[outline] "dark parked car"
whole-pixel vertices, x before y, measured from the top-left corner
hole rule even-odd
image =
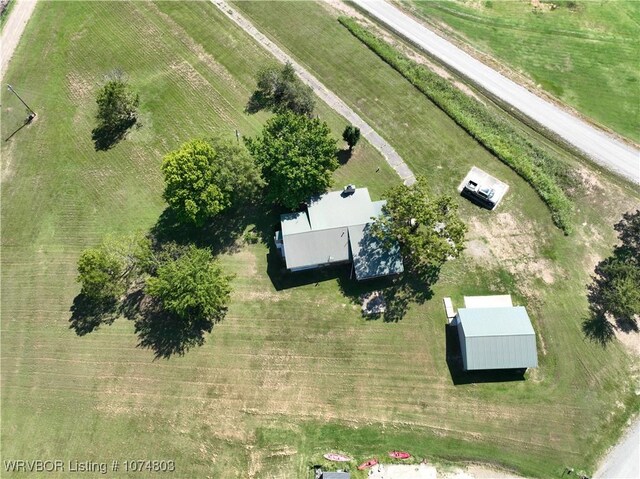
[[[492,210],[496,205],[495,201],[493,199],[495,195],[495,190],[487,187],[480,187],[475,181],[469,181],[464,187],[461,193],[461,195],[475,203]]]

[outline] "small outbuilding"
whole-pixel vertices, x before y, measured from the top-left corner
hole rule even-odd
[[[535,332],[525,308],[521,306],[505,306],[491,307],[484,306],[480,307],[467,307],[458,309],[453,325],[457,327],[464,370],[518,369],[535,368],[538,364]]]

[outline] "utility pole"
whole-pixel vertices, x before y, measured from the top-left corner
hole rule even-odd
[[[36,112],[32,109],[26,103],[15,91],[11,85],[7,85],[8,90],[15,94],[16,96],[25,106],[31,113],[30,113],[27,121],[31,121],[36,115]]]

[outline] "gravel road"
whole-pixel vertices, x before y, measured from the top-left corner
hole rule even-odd
[[[16,2],[12,9],[0,35],[0,78],[3,78],[10,60],[29,19],[35,8],[36,4],[36,0],[12,0]]]
[[[616,446],[605,457],[598,470],[594,475],[594,479],[636,479],[640,478],[640,418],[638,418]]]
[[[397,173],[407,186],[416,182],[415,176],[396,151],[368,124],[336,95],[325,87],[322,83],[264,35],[248,20],[223,0],[211,0],[223,13],[252,37],[264,48],[270,52],[276,59],[283,63],[290,62],[303,82],[311,87],[314,91],[325,103],[342,116],[351,124],[360,128],[362,136],[375,148],[381,153],[387,162]]]
[[[382,0],[352,0],[361,8],[396,32],[444,63],[488,92],[508,104],[581,151],[597,163],[636,183],[640,183],[640,151],[600,130],[556,105],[537,96],[518,84],[489,67],[438,35],[396,7]]]

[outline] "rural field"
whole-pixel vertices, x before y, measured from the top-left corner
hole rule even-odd
[[[472,1],[468,0],[426,1],[401,1],[401,3],[429,23],[453,38],[470,44],[478,51],[504,63],[549,93],[595,121],[636,142],[640,142],[640,74],[637,67],[637,59],[640,55],[640,45],[637,40],[638,22],[640,4],[632,0],[605,2],[563,0],[553,1]]]
[[[461,215],[470,227],[464,256],[446,265],[430,299],[411,303],[405,316],[395,323],[361,318],[358,294],[389,286],[383,281],[355,285],[346,267],[297,275],[285,275],[268,239],[277,218],[258,205],[242,219],[266,237],[255,245],[239,241],[220,257],[225,269],[236,274],[232,303],[226,319],[215,327],[204,345],[178,357],[156,360],[152,351],[138,347],[133,324],[122,318],[81,338],[69,327],[70,307],[80,288],[75,281],[77,259],[83,248],[97,244],[104,235],[143,231],[154,225],[164,208],[160,167],[162,156],[192,137],[220,134],[254,136],[269,116],[243,114],[258,69],[274,61],[209,2],[40,2],[3,80],[12,84],[38,113],[36,120],[4,142],[20,125],[22,106],[2,91],[1,410],[3,459],[124,460],[176,460],[175,477],[246,478],[304,478],[329,450],[345,452],[360,461],[396,448],[439,464],[486,462],[527,476],[560,477],[566,465],[591,472],[599,456],[616,440],[629,416],[640,409],[637,361],[619,341],[604,349],[584,339],[580,325],[587,312],[585,286],[596,262],[609,253],[615,240],[612,224],[640,201],[631,186],[561,154],[580,174],[584,184],[574,190],[574,234],[565,236],[554,226],[545,205],[522,179],[478,144],[432,103],[342,27],[330,6],[309,2],[239,2],[233,5],[337,94],[392,144],[416,174],[425,174],[434,192],[455,194],[455,187],[473,164],[511,185],[497,212],[482,211],[459,199]],[[461,304],[463,294],[509,293],[528,309],[538,336],[540,367],[527,373],[525,381],[498,381],[490,375],[467,380],[448,368],[443,295]],[[111,150],[95,152],[91,139],[96,91],[104,75],[114,68],[124,69],[140,96],[141,126]],[[351,159],[336,171],[336,187],[349,183],[368,187],[376,199],[400,180],[373,148],[362,141]],[[316,112],[330,124],[337,139],[346,122],[321,104]]]

